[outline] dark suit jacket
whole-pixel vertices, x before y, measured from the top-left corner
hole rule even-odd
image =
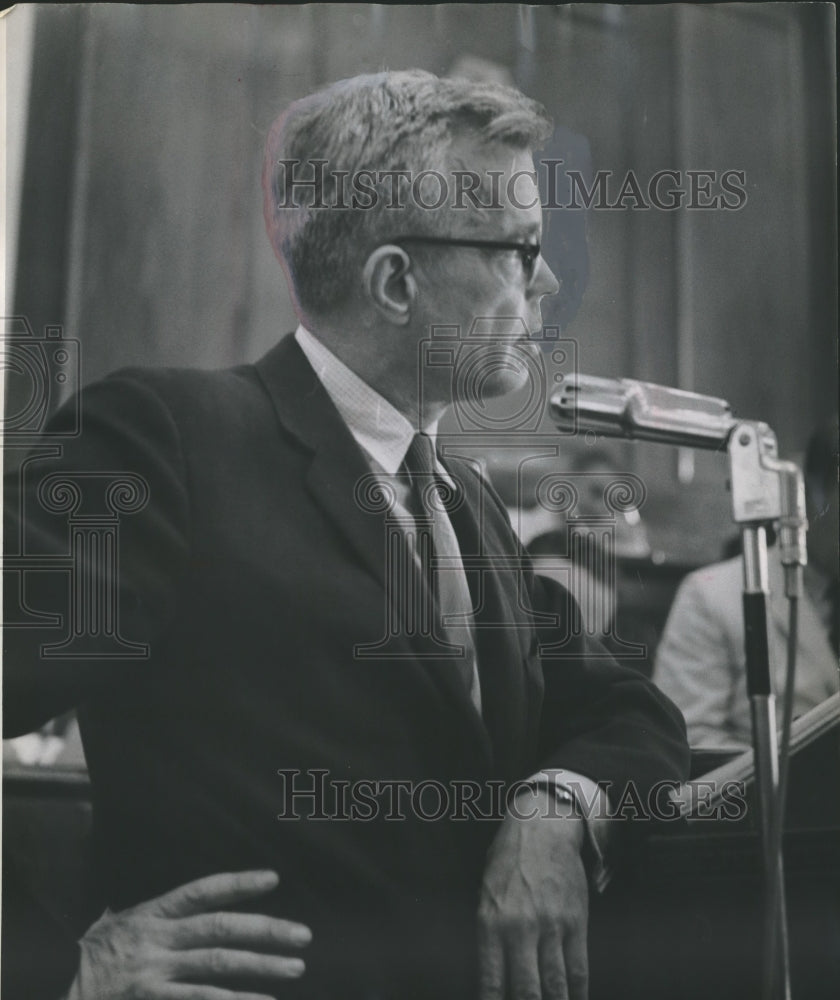
[[[275,867],[282,881],[263,908],[308,923],[314,932],[306,976],[287,995],[320,997],[468,997],[473,983],[472,925],[485,852],[498,824],[493,820],[431,821],[415,816],[346,821],[308,817],[312,803],[298,797],[299,819],[277,819],[289,811],[287,770],[304,771],[296,788],[308,787],[317,768],[328,780],[487,781],[524,778],[542,765],[565,767],[621,787],[632,779],[642,795],[657,779],[685,777],[688,755],[681,716],[649,683],[558,626],[537,631],[533,612],[564,607],[566,592],[546,590],[525,565],[470,573],[476,603],[484,718],[477,715],[451,661],[424,658],[428,639],[399,637],[388,658],[359,658],[353,649],[385,635],[385,513],[370,512],[353,494],[368,471],[364,458],[293,338],[287,337],[257,364],[221,371],[130,370],[115,374],[83,392],[82,434],[65,444],[61,460],[36,456],[23,467],[23,529],[12,497],[6,550],[23,531],[27,555],[68,552],[68,511],[47,512],[38,497],[39,482],[59,470],[96,493],[99,473],[137,473],[149,487],[146,506],[120,519],[118,583],[121,637],[150,647],[147,658],[114,658],[103,644],[101,658],[50,659],[38,654],[38,643],[61,640],[62,627],[6,630],[6,729],[21,732],[77,704],[94,791],[98,858],[110,906],[124,907],[212,871]],[[468,500],[453,517],[465,555],[517,556],[518,549],[501,502],[467,463],[450,462]],[[28,608],[66,614],[69,572],[27,572],[22,593]],[[91,577],[90,557],[82,553],[74,564],[80,586]],[[559,657],[539,657],[538,642],[557,644]],[[73,516],[95,511],[85,497]]]

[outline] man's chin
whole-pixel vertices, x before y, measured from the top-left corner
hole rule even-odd
[[[475,408],[477,413],[481,412],[485,403],[523,390],[531,394],[536,390],[541,391],[544,383],[543,363],[539,344],[523,336],[517,339],[504,342],[491,342],[478,349],[468,350],[463,353],[455,370],[451,385],[452,391],[459,404]]]
[[[526,366],[520,363],[499,368],[486,376],[481,385],[481,397],[488,399],[497,398],[521,390],[530,384],[533,374]]]

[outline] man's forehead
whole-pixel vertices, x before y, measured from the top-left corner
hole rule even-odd
[[[468,168],[477,169],[491,161],[494,169],[509,170],[521,169],[523,161],[533,165],[534,159],[532,149],[514,145],[508,142],[496,141],[467,132],[452,135],[448,146],[450,155],[463,161]]]
[[[533,151],[526,148],[518,148],[506,142],[494,142],[469,135],[453,136],[448,149],[447,159],[452,168],[460,170],[471,170],[479,173],[500,172],[506,177],[520,171],[534,171]]]
[[[507,143],[483,141],[470,136],[457,136],[452,141],[447,159],[449,171],[469,172],[477,175],[480,183],[479,199],[483,205],[492,204],[492,208],[472,208],[464,198],[467,217],[464,222],[469,229],[481,229],[486,232],[491,226],[496,237],[520,240],[539,240],[542,229],[542,212],[533,156],[531,149],[516,148]]]

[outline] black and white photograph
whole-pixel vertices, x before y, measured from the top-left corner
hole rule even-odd
[[[640,4],[241,4],[21,3],[0,12],[2,159],[2,847],[0,991],[4,1000],[759,1000],[832,1000],[840,994],[840,620],[836,6],[830,2]]]

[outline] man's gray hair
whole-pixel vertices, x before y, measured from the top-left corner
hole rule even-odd
[[[287,275],[296,307],[306,314],[326,314],[346,300],[370,251],[400,233],[441,235],[452,234],[451,191],[448,203],[433,210],[440,183],[427,197],[407,197],[399,186],[406,178],[383,177],[387,172],[410,171],[409,183],[423,173],[445,171],[447,151],[454,137],[467,135],[489,144],[501,143],[519,149],[533,148],[551,134],[552,125],[543,107],[512,88],[492,83],[440,78],[428,72],[411,70],[364,75],[340,81],[291,105],[275,121],[267,138],[263,172],[264,211],[268,237]],[[353,200],[353,178],[362,178],[368,193]]]

